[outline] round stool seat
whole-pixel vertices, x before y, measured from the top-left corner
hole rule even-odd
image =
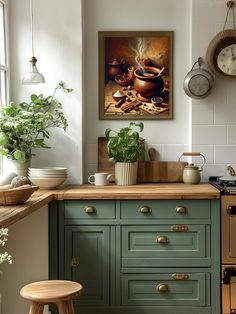
[[[76,282],[64,280],[46,280],[30,283],[23,287],[20,291],[21,296],[33,302],[31,305],[32,308],[37,308],[37,312],[35,309],[31,309],[30,313],[43,313],[43,306],[47,304],[54,303],[59,307],[59,313],[64,313],[64,311],[63,308],[70,308],[67,313],[74,313],[73,308],[72,302],[72,298],[80,294],[82,289],[82,285]]]

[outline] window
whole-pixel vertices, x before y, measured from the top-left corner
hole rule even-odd
[[[4,0],[0,0],[0,105],[6,105],[8,100],[8,74],[9,76],[8,70],[7,49],[7,43],[6,22],[6,3]]]
[[[7,14],[6,1],[8,0],[0,0],[0,105],[5,106],[7,103],[9,99],[8,100],[9,82],[9,70],[8,63],[7,42]],[[3,168],[3,163],[2,156],[0,156],[0,172],[2,172]]]

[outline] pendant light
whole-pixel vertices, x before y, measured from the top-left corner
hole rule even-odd
[[[33,0],[30,0],[30,5],[31,23],[31,42],[32,56],[30,60],[30,68],[28,72],[24,75],[22,82],[22,84],[26,84],[26,85],[30,84],[34,84],[45,83],[45,80],[43,76],[40,72],[38,72],[36,65],[37,60],[35,56],[34,55],[34,47],[33,28]]]

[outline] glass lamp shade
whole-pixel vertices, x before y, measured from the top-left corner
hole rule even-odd
[[[43,76],[40,72],[38,72],[36,65],[37,59],[34,57],[32,57],[30,61],[30,68],[28,72],[24,75],[22,82],[22,84],[34,84],[45,83],[45,80]]]

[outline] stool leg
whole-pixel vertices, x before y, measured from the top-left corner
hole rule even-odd
[[[29,314],[43,314],[44,306],[45,305],[36,302],[32,302],[30,306]]]
[[[58,302],[57,305],[59,311],[59,314],[75,314],[73,303],[73,301],[71,300],[66,300],[68,301]]]
[[[71,299],[66,302],[67,304],[67,306],[69,310],[69,314],[75,314],[73,302],[73,300]]]

